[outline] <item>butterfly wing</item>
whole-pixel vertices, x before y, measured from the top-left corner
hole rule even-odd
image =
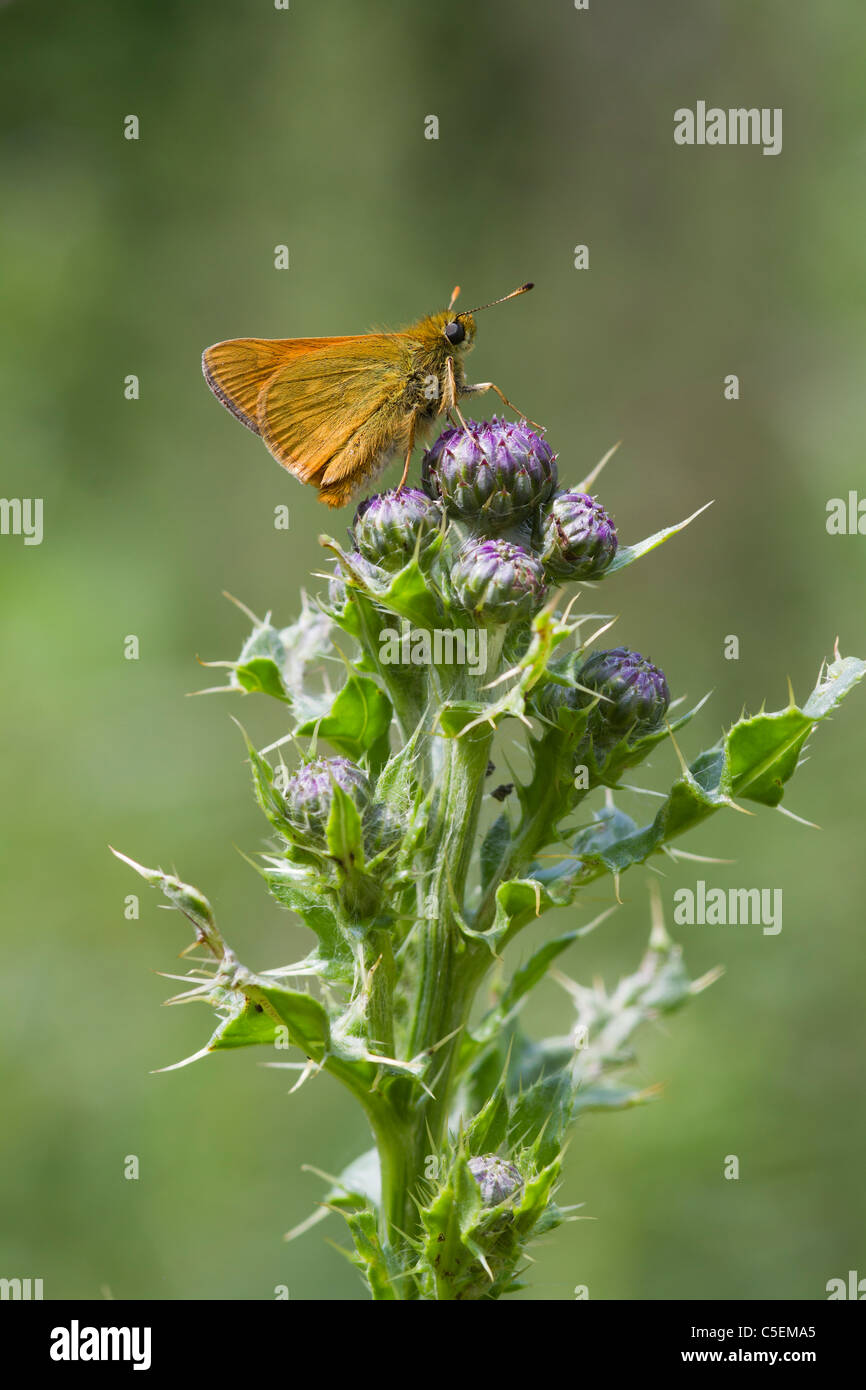
[[[216,344],[203,353],[203,374],[216,397],[243,423],[261,437],[274,458],[302,481],[318,485],[320,499],[335,507],[344,505],[367,477],[381,469],[395,449],[406,447],[412,436],[417,403],[407,395],[417,344],[410,333],[375,333],[348,337],[279,340],[239,339]]]
[[[208,385],[219,401],[247,427],[255,433],[260,433],[257,417],[257,400],[263,387],[285,363],[296,357],[314,353],[321,345],[351,342],[352,338],[294,339],[276,339],[242,338],[218,343],[207,348],[202,355],[203,373]]]
[[[400,402],[405,388],[405,366],[397,335],[371,334],[348,340],[332,341],[328,346],[292,357],[273,375],[260,392],[257,403],[257,420],[264,443],[281,464],[305,482],[315,481],[322,487],[353,475],[358,482],[370,472],[382,455],[399,439],[401,412],[393,406]]]

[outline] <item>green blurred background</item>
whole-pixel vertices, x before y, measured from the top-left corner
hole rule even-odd
[[[45,498],[44,544],[1,538],[3,703],[3,1182],[0,1275],[44,1278],[46,1298],[269,1298],[280,1283],[297,1299],[364,1297],[353,1270],[323,1238],[345,1239],[336,1217],[288,1247],[279,1239],[323,1193],[304,1162],[335,1172],[368,1145],[358,1108],[328,1077],[287,1098],[287,1082],[242,1051],[163,1076],[150,1072],[199,1048],[210,1030],[204,1009],[160,1010],[186,927],[107,853],[107,843],[202,886],[241,957],[262,968],[296,959],[309,944],[305,930],[274,906],[233,846],[252,853],[264,843],[232,712],[264,743],[282,732],[279,715],[251,697],[184,698],[213,679],[194,660],[235,656],[247,624],[220,591],[287,622],[321,560],[317,532],[342,526],[209,396],[198,370],[202,346],[224,337],[332,334],[402,323],[442,306],[457,280],[469,305],[534,278],[534,295],[481,317],[472,374],[493,379],[548,429],[564,479],[575,482],[617,438],[625,441],[598,487],[627,541],[717,501],[687,533],[594,596],[603,610],[622,614],[616,637],[662,663],[676,692],[715,695],[682,741],[691,756],[745,705],[783,705],[788,675],[804,697],[838,633],[844,652],[866,653],[864,538],[826,535],[825,502],[865,483],[863,452],[866,13],[858,0],[809,5],[630,0],[577,12],[569,0],[411,3],[394,0],[293,0],[287,13],[259,3],[82,0],[73,8],[36,0],[0,10],[3,319],[0,400],[4,495]],[[736,865],[678,867],[662,886],[668,909],[678,883],[784,888],[784,930],[679,928],[692,974],[724,962],[725,980],[643,1041],[638,1076],[666,1084],[659,1104],[581,1122],[569,1152],[563,1196],[593,1219],[564,1228],[538,1251],[524,1299],[569,1299],[579,1283],[595,1298],[823,1298],[826,1280],[866,1266],[864,1237],[863,932],[866,721],[861,690],[821,734],[786,803],[824,828],[812,831],[772,813],[717,818],[683,847],[736,860]],[[697,102],[784,108],[784,149],[675,147],[672,111]],[[623,908],[563,963],[581,979],[634,968],[648,929],[646,873],[626,876]],[[566,997],[550,983],[527,1022],[567,1027]],[[677,775],[671,749],[656,758],[657,786]],[[141,891],[141,920],[124,920],[124,895]],[[573,921],[585,920],[610,899],[599,887]],[[273,529],[274,506],[290,504],[290,532]],[[740,375],[741,400],[723,400],[723,377]],[[740,1181],[723,1180],[725,1155],[740,1156]],[[575,244],[590,246],[590,270],[573,269]],[[140,637],[140,661],[123,660],[125,635]],[[740,660],[722,659],[725,635],[739,635]],[[276,244],[290,246],[290,270],[273,269]],[[140,376],[141,399],[124,400],[126,374]],[[425,115],[439,115],[439,141],[424,140]],[[128,113],[140,117],[140,140],[122,138]],[[140,1157],[140,1180],[123,1179],[127,1154]]]

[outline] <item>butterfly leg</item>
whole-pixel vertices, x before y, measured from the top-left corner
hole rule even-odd
[[[468,428],[464,418],[457,403],[457,392],[453,361],[449,356],[446,367],[446,387],[443,393],[441,409],[444,409],[453,425],[453,418],[452,411],[456,414],[464,431]]]
[[[545,428],[532,420],[510,402],[501,390],[492,381],[474,384],[463,384],[462,394],[481,393],[492,390],[497,394],[506,406],[536,429],[543,429]]]
[[[397,494],[401,493],[407,481],[411,458],[414,446],[415,434],[415,416],[412,414],[409,424],[409,430],[407,444],[407,449],[402,476],[396,490]]]

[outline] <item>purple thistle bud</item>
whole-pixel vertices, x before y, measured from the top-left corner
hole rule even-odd
[[[603,697],[593,712],[592,719],[598,731],[619,738],[630,731],[634,735],[642,735],[653,731],[661,725],[670,701],[670,693],[664,673],[641,655],[624,647],[593,653],[577,671],[576,681]],[[588,703],[592,697],[584,693],[583,702]]]
[[[467,428],[450,429],[442,433],[422,458],[422,484],[430,497],[441,501],[448,515],[494,530],[510,527],[531,515],[550,498],[556,485],[557,471],[555,455],[546,441],[523,422],[511,423],[494,417],[490,422],[467,422]]]
[[[483,624],[504,624],[532,616],[542,605],[546,592],[543,568],[535,557],[515,544],[500,538],[484,539],[472,538],[462,546],[451,571],[451,580],[457,604]]]
[[[493,1155],[487,1155],[469,1158],[468,1165],[481,1190],[482,1202],[485,1207],[497,1206],[508,1198],[518,1195],[523,1186],[522,1176],[514,1163]]]
[[[441,510],[425,493],[415,489],[405,489],[371,496],[360,503],[356,511],[352,531],[354,541],[358,549],[367,560],[395,572],[409,562],[415,553],[417,544],[420,555],[430,545],[440,530]]]
[[[298,770],[288,781],[283,795],[285,817],[300,837],[324,846],[326,829],[330,813],[335,782],[351,797],[359,812],[363,812],[370,799],[371,791],[367,776],[356,764],[346,758],[339,757],[330,759],[317,759]]]
[[[589,495],[570,489],[555,496],[544,518],[541,557],[548,575],[554,580],[587,579],[600,576],[614,559],[618,543],[617,532],[611,519],[603,507]]]

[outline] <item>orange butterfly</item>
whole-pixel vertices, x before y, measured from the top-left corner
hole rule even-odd
[[[400,488],[405,484],[413,447],[429,436],[438,414],[454,411],[463,424],[457,397],[493,389],[508,407],[512,405],[494,383],[467,384],[461,358],[472,346],[476,332],[473,314],[484,308],[452,314],[458,286],[446,310],[424,318],[405,330],[339,337],[284,339],[241,338],[218,343],[204,350],[202,362],[205,379],[216,397],[246,426],[261,437],[271,453],[291,474],[318,487],[320,500],[335,508],[347,504],[365,481],[380,472],[398,451],[405,459]],[[528,283],[493,303],[501,303],[532,288]]]

